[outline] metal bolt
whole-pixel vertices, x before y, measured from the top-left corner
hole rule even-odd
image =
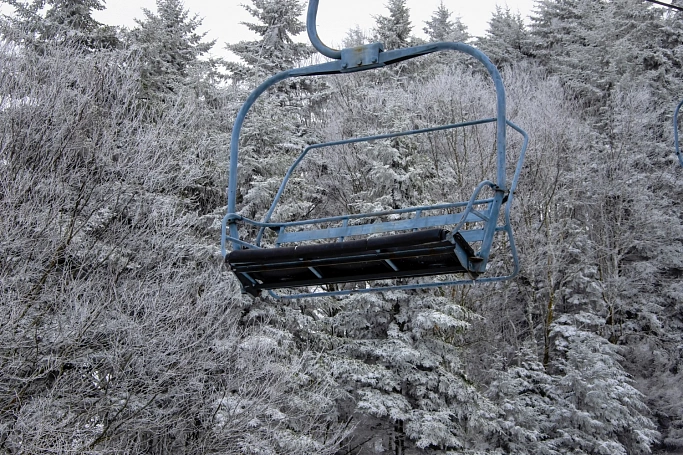
[[[358,66],[362,66],[363,63],[362,60],[359,59],[357,64]]]
[[[343,69],[345,69],[349,66],[348,65],[347,63],[343,63],[342,66]]]

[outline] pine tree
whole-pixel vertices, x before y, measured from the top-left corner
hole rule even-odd
[[[406,0],[389,0],[387,7],[389,13],[388,16],[375,16],[374,18],[376,25],[374,31],[376,39],[384,44],[386,50],[401,48],[409,46],[411,39],[411,34],[412,28],[409,11],[406,4]]]
[[[620,364],[621,358],[615,346],[596,334],[577,327],[587,327],[600,321],[591,314],[581,313],[576,316],[559,318],[551,334],[558,357],[550,366],[551,371],[556,369],[558,391],[567,404],[554,416],[556,428],[555,444],[565,451],[580,450],[590,454],[613,453],[650,453],[650,448],[659,435],[649,417],[643,394],[633,387],[631,379]]]
[[[311,339],[335,348],[325,356],[325,364],[342,388],[351,392],[354,400],[342,408],[343,416],[351,417],[360,424],[349,442],[350,446],[363,445],[380,453],[408,454],[422,451],[479,449],[486,446],[486,439],[500,430],[494,419],[496,410],[468,378],[458,345],[473,316],[448,296],[440,296],[433,292],[421,293],[386,292],[382,294],[358,295],[340,301],[328,300],[317,304],[320,314],[325,313],[327,317],[313,316],[308,324],[312,328]]]
[[[445,7],[442,1],[439,5],[438,9],[434,12],[430,20],[425,22],[426,26],[423,29],[428,36],[431,42],[449,41],[460,42],[467,42],[470,38],[466,25],[464,25],[458,16],[452,22],[451,17],[452,13]]]
[[[514,15],[507,6],[504,10],[501,6],[497,6],[489,22],[489,26],[485,36],[477,39],[477,47],[489,57],[493,63],[500,67],[521,61],[530,56],[531,50],[530,35],[519,12]]]
[[[5,18],[2,32],[4,36],[23,43],[30,43],[36,47],[47,41],[64,45],[73,45],[89,49],[99,49],[105,47],[115,47],[118,43],[115,30],[96,21],[92,16],[92,12],[105,9],[103,0],[34,0],[30,2],[19,0],[1,0],[15,9],[15,14]]]
[[[622,0],[610,2],[596,2],[585,0],[546,0],[539,3],[536,15],[532,17],[531,31],[534,44],[533,53],[551,72],[561,77],[566,86],[580,98],[586,108],[591,108],[594,114],[607,104],[612,90],[625,83],[646,82],[659,84],[667,78],[661,76],[666,66],[666,56],[655,43],[662,39],[661,22],[661,9],[652,7],[650,3],[631,0]]]
[[[488,396],[497,406],[501,412],[498,418],[498,424],[502,430],[496,445],[509,453],[528,455],[540,454],[557,455],[561,453],[553,442],[551,436],[554,432],[554,415],[565,406],[557,389],[554,378],[546,372],[544,366],[535,356],[532,350],[526,347],[517,353],[516,365],[503,366],[497,364],[494,373],[494,379],[487,391]]]
[[[254,41],[242,41],[236,44],[228,44],[227,48],[240,58],[240,63],[227,65],[232,78],[237,81],[248,81],[252,84],[276,73],[296,66],[313,53],[312,49],[304,43],[295,42],[292,38],[305,31],[305,24],[299,19],[305,7],[299,0],[252,0],[252,6],[244,5],[245,9],[258,21],[253,23],[242,23],[259,37]]]
[[[534,56],[554,74],[559,76],[570,90],[574,92],[585,103],[585,107],[599,105],[604,99],[606,86],[595,71],[599,66],[607,67],[610,56],[605,50],[604,22],[606,11],[610,8],[606,2],[596,2],[588,0],[546,0],[538,3],[537,15],[533,16],[531,29],[534,42]]]
[[[141,73],[143,97],[152,98],[177,91],[182,86],[191,84],[193,77],[197,78],[197,72],[209,73],[215,61],[202,62],[200,58],[210,51],[216,41],[203,42],[206,33],[197,33],[202,21],[197,15],[191,16],[188,10],[184,10],[182,0],[157,0],[157,13],[144,9],[145,19],[136,21],[138,25],[131,33],[132,42],[140,51],[143,64]]]

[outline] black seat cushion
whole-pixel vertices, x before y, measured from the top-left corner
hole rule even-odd
[[[467,268],[460,262],[455,254],[455,245],[447,239],[448,231],[440,228],[415,232],[341,242],[265,249],[246,249],[233,251],[226,258],[227,263],[243,285],[245,291],[256,296],[262,290],[374,280],[435,275],[466,272]],[[460,235],[456,233],[455,240],[471,256],[475,255],[472,249]]]

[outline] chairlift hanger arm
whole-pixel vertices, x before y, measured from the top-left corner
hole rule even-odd
[[[341,59],[341,52],[342,51],[330,48],[321,41],[317,33],[316,20],[319,0],[309,0],[309,5],[307,13],[307,31],[309,39],[314,48],[327,57],[334,59]]]

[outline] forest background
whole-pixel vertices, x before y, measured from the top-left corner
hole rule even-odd
[[[529,132],[531,140],[512,214],[522,266],[519,277],[504,283],[284,302],[242,296],[219,253],[220,223],[225,211],[226,168],[232,120],[251,88],[279,70],[318,61],[309,46],[291,40],[306,30],[301,20],[305,5],[297,0],[252,0],[246,7],[254,19],[246,25],[259,39],[229,45],[241,62],[204,58],[212,47],[197,30],[201,23],[179,0],[161,0],[132,29],[104,26],[91,17],[105,5],[99,0],[1,0],[16,12],[1,19],[0,112],[0,451],[5,453],[466,454],[628,454],[683,453],[683,172],[672,149],[672,112],[683,93],[683,14],[636,0],[539,0],[527,26],[519,15],[501,8],[491,17],[485,37],[471,37],[455,13],[442,5],[426,24],[412,24],[404,0],[389,0],[373,31],[349,30],[345,45],[380,40],[390,49],[418,43],[412,31],[422,27],[432,41],[465,41],[483,50],[501,68],[509,99],[508,117]],[[491,81],[473,61],[458,55],[441,55],[371,73],[307,79],[279,85],[261,98],[244,125],[239,191],[241,212],[252,218],[264,214],[288,165],[305,145],[327,139],[488,117],[494,108]],[[314,214],[392,208],[464,198],[492,165],[490,131],[478,126],[462,137],[453,132],[434,136],[428,149],[409,141],[381,142],[365,148],[311,158],[275,216],[290,220]]]

